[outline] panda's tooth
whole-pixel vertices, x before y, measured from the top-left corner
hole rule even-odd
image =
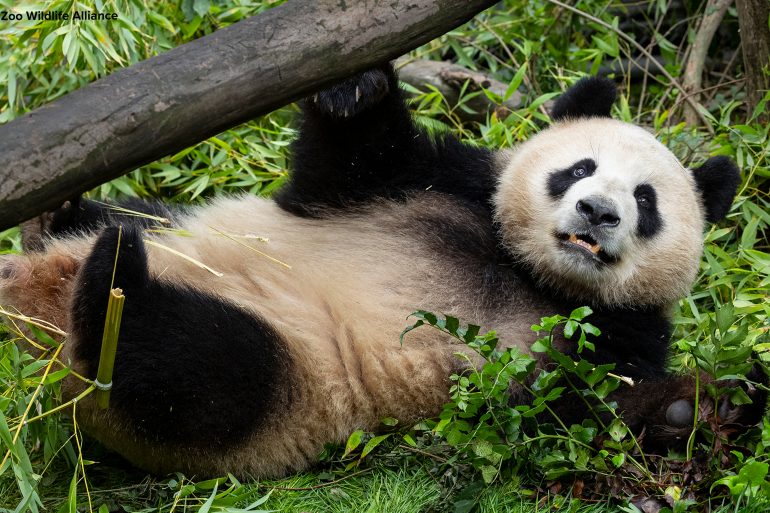
[[[361,95],[360,90],[361,89],[357,86],[356,85],[355,94],[355,102],[357,103],[359,100]]]
[[[568,240],[572,243],[580,246],[590,251],[594,254],[598,254],[602,249],[599,244],[592,244],[585,240],[578,238],[576,234],[570,234]]]

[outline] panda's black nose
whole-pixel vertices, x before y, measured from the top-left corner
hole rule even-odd
[[[586,198],[582,199],[577,202],[576,208],[580,215],[591,223],[592,225],[602,227],[614,227],[619,224],[620,220],[616,207],[611,201],[605,198],[597,196],[591,196]]]

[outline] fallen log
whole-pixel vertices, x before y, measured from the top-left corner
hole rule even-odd
[[[508,85],[497,80],[486,74],[468,69],[453,63],[420,59],[414,60],[405,58],[397,61],[399,67],[399,78],[404,82],[420,90],[424,91],[433,86],[446,98],[448,105],[454,106],[459,102],[461,90],[469,93],[478,91],[480,93],[464,103],[472,112],[463,111],[459,109],[455,112],[461,119],[469,121],[484,121],[488,115],[494,112],[502,119],[511,112],[523,106],[523,95],[517,91],[512,92],[511,96],[499,103],[489,99],[481,90],[487,90],[504,99]]]

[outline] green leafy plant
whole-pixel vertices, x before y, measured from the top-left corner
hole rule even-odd
[[[467,362],[467,372],[451,375],[450,399],[436,421],[428,422],[430,429],[458,451],[458,458],[471,463],[487,484],[503,476],[509,476],[528,465],[550,480],[588,472],[609,472],[630,463],[647,478],[651,477],[643,458],[639,462],[631,454],[640,447],[607,398],[621,383],[622,377],[612,374],[613,364],[595,365],[580,356],[576,361],[557,350],[553,344],[554,331],[560,329],[569,340],[577,335],[578,354],[594,348],[587,335],[599,335],[598,329],[583,320],[592,312],[588,307],[575,309],[568,317],[558,315],[544,318],[532,330],[546,333],[531,346],[534,353],[543,353],[557,365],[544,367],[537,359],[515,347],[499,348],[495,332],[479,334],[479,326],[462,326],[457,318],[420,311],[413,314],[418,320],[403,331],[402,335],[422,325],[428,325],[450,335],[465,344],[476,359],[461,351],[457,356]],[[565,425],[553,405],[570,391],[582,400],[594,415],[581,424]],[[528,399],[524,405],[512,402],[512,389],[522,390]],[[521,400],[523,394],[517,393],[514,398]]]

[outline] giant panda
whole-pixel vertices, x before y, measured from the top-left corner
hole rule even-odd
[[[448,397],[449,376],[468,365],[453,354],[466,348],[433,329],[414,330],[398,343],[409,314],[417,308],[447,314],[498,332],[503,344],[528,350],[535,337],[529,326],[544,317],[589,304],[595,313],[588,319],[601,329],[591,360],[616,364],[616,372],[636,380],[613,394],[629,424],[667,440],[681,436],[692,416],[693,380],[666,371],[672,307],[691,287],[699,266],[704,224],[724,218],[739,183],[739,170],[725,157],[713,157],[691,172],[645,129],[609,118],[616,87],[606,79],[588,78],[577,83],[554,103],[553,125],[513,149],[496,151],[465,145],[450,135],[430,136],[412,121],[392,67],[383,65],[306,99],[289,182],[272,200],[244,195],[216,198],[205,206],[178,210],[158,204],[135,204],[131,207],[168,218],[170,226],[150,230],[155,221],[127,216],[89,201],[69,202],[51,216],[50,233],[40,250],[0,259],[0,303],[58,324],[68,332],[62,356],[80,376],[95,379],[108,291],[120,286],[126,297],[109,410],[98,410],[91,395],[78,403],[75,416],[85,431],[138,466],[155,473],[181,471],[201,477],[232,472],[270,478],[303,469],[314,463],[326,442],[343,441],[354,429],[377,430],[383,417],[394,417],[404,425],[437,414]],[[722,410],[724,421],[753,422],[761,411],[760,400],[752,406]],[[82,392],[87,384],[71,376],[64,383],[65,400]],[[580,416],[568,398],[556,407],[567,418]],[[574,356],[574,346],[557,336],[557,347]]]

